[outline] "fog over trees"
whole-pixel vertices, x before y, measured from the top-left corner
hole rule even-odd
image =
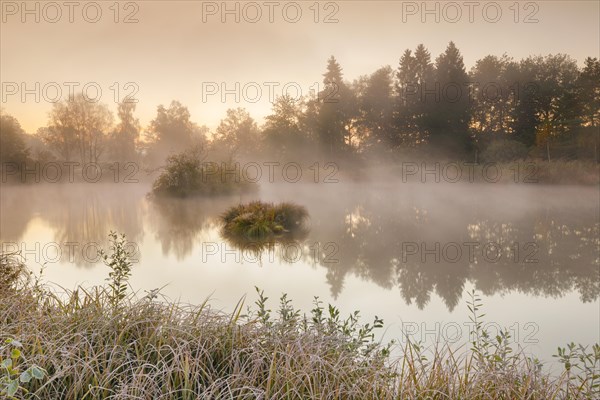
[[[56,160],[86,163],[143,161],[150,167],[160,166],[168,156],[192,148],[200,149],[206,157],[228,161],[274,157],[284,159],[314,157],[382,160],[403,157],[481,161],[508,161],[521,158],[598,160],[600,108],[600,60],[588,57],[581,69],[567,54],[533,56],[517,61],[508,55],[483,57],[468,71],[459,49],[450,41],[445,51],[434,59],[425,46],[405,50],[395,67],[384,66],[370,74],[350,80],[344,74],[342,65],[332,56],[326,61],[322,91],[297,100],[285,94],[274,101],[271,113],[260,126],[244,108],[229,109],[214,132],[192,120],[188,108],[177,101],[157,107],[156,116],[146,127],[142,127],[135,115],[136,103],[118,103],[116,119],[105,104],[91,102],[81,94],[54,104],[48,116],[48,124],[33,135],[24,135],[18,121],[3,110],[1,136],[2,143],[1,162],[22,165],[27,162]]]

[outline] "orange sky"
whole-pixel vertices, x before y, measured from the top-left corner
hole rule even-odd
[[[271,96],[281,94],[285,84],[292,94],[298,91],[306,94],[320,85],[328,56],[335,55],[343,68],[346,78],[352,80],[387,64],[395,68],[403,51],[423,42],[435,59],[452,39],[463,54],[468,69],[484,55],[506,53],[518,59],[533,54],[568,53],[581,65],[586,56],[599,57],[600,37],[600,7],[598,1],[569,1],[427,2],[427,14],[422,2],[384,1],[296,1],[228,2],[224,10],[221,1],[150,1],[120,2],[117,8],[114,1],[76,2],[71,6],[59,1],[51,4],[29,1],[24,8],[21,1],[2,1],[0,77],[2,84],[1,108],[17,118],[27,132],[32,133],[45,124],[53,99],[67,97],[70,87],[79,92],[86,84],[90,98],[97,98],[96,89],[100,89],[99,99],[115,110],[115,101],[134,91],[139,102],[137,114],[144,126],[152,119],[159,104],[167,104],[175,98],[188,107],[195,122],[214,127],[230,107],[246,107],[257,120],[269,113]],[[222,88],[231,91],[222,102]],[[22,98],[24,88],[31,91]]]

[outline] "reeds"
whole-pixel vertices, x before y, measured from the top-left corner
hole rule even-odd
[[[468,305],[476,320],[472,349],[453,349],[446,345],[428,350],[410,340],[402,347],[400,356],[393,356],[395,344],[382,345],[375,340],[374,332],[384,325],[378,317],[370,324],[361,324],[358,311],[344,319],[335,306],[324,307],[317,298],[309,315],[301,313],[284,294],[274,312],[269,308],[267,297],[259,290],[254,307],[245,307],[245,297],[230,314],[213,310],[208,301],[198,305],[188,305],[162,298],[157,290],[142,296],[129,292],[124,296],[109,285],[89,288],[79,287],[71,291],[24,280],[29,275],[24,268],[0,292],[0,340],[15,338],[22,344],[22,368],[38,365],[46,371],[45,379],[28,381],[16,398],[40,399],[412,399],[598,399],[600,347],[596,346],[592,353],[570,349],[561,358],[569,363],[569,369],[559,376],[544,375],[539,364],[518,351],[510,352],[510,337],[505,333],[494,339],[481,329],[480,302],[475,296]],[[2,256],[3,266],[18,264],[13,257]],[[108,257],[118,264],[127,258]],[[581,362],[579,356],[586,357],[589,362]]]

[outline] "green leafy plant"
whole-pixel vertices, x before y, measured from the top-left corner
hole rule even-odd
[[[483,318],[487,314],[481,313],[482,301],[478,294],[474,290],[469,293],[470,298],[467,302],[467,306],[471,314],[469,317],[473,325],[471,346],[471,350],[475,356],[477,361],[475,367],[487,371],[498,371],[505,370],[514,366],[515,362],[518,361],[518,357],[514,355],[514,351],[509,331],[505,329],[500,329],[496,335],[492,336],[487,330],[483,328]]]
[[[128,289],[128,281],[131,275],[131,269],[132,265],[130,252],[127,248],[126,236],[124,234],[118,235],[112,231],[109,233],[110,247],[110,255],[103,250],[99,251],[103,261],[111,270],[109,273],[108,286],[110,292],[109,297],[114,310],[118,309],[121,302],[126,298]]]
[[[23,346],[19,341],[11,338],[5,340],[4,346],[0,347],[0,367],[2,372],[0,376],[0,395],[4,395],[12,399],[20,391],[27,393],[27,389],[23,385],[27,384],[33,379],[42,380],[47,374],[45,370],[37,365],[33,364],[21,372],[24,365],[21,365],[25,360],[21,350]]]
[[[394,342],[382,347],[375,339],[375,330],[383,327],[383,320],[375,316],[373,323],[360,324],[360,311],[354,311],[345,319],[340,318],[340,310],[333,305],[329,304],[326,311],[318,297],[314,298],[315,307],[311,311],[310,319],[306,314],[301,319],[301,312],[293,307],[291,300],[284,293],[280,298],[279,308],[277,312],[278,317],[275,321],[271,317],[271,311],[266,304],[268,299],[262,290],[255,288],[258,295],[256,315],[263,325],[271,329],[275,328],[282,334],[288,333],[295,330],[300,330],[304,332],[313,332],[338,338],[348,352],[352,354],[359,354],[365,357],[369,356],[374,350],[379,349],[381,354],[386,355]]]
[[[569,397],[569,386],[572,381],[580,392],[583,388],[588,395],[586,399],[600,398],[600,344],[594,344],[589,352],[588,346],[578,345],[574,343],[570,343],[565,347],[558,347],[557,354],[553,355],[560,363],[564,365],[564,373],[568,382],[566,396]]]

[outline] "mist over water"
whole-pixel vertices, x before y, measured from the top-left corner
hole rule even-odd
[[[125,233],[136,255],[132,285],[137,291],[163,287],[165,295],[198,304],[210,294],[218,306],[230,311],[242,294],[253,295],[255,285],[274,295],[287,292],[302,309],[309,310],[314,296],[340,305],[345,313],[359,308],[365,315],[379,315],[390,325],[385,338],[401,338],[402,328],[408,327],[428,341],[444,339],[444,323],[461,324],[468,321],[466,306],[467,292],[473,288],[481,292],[492,322],[516,331],[518,343],[547,358],[565,336],[582,343],[592,343],[598,338],[599,314],[599,194],[596,187],[451,183],[403,183],[401,179],[372,179],[368,181],[324,183],[263,183],[257,193],[226,197],[185,199],[153,198],[146,196],[151,187],[144,184],[87,184],[20,186],[0,191],[2,247],[21,250],[33,270],[45,263],[44,278],[67,288],[79,283],[102,284],[107,270],[97,259],[95,249],[106,246],[106,234],[110,229]],[[309,213],[308,232],[304,239],[285,244],[275,244],[259,251],[242,249],[222,238],[219,217],[229,206],[258,199],[270,202],[292,201],[305,206]],[[467,329],[464,325],[461,340],[466,341]]]

